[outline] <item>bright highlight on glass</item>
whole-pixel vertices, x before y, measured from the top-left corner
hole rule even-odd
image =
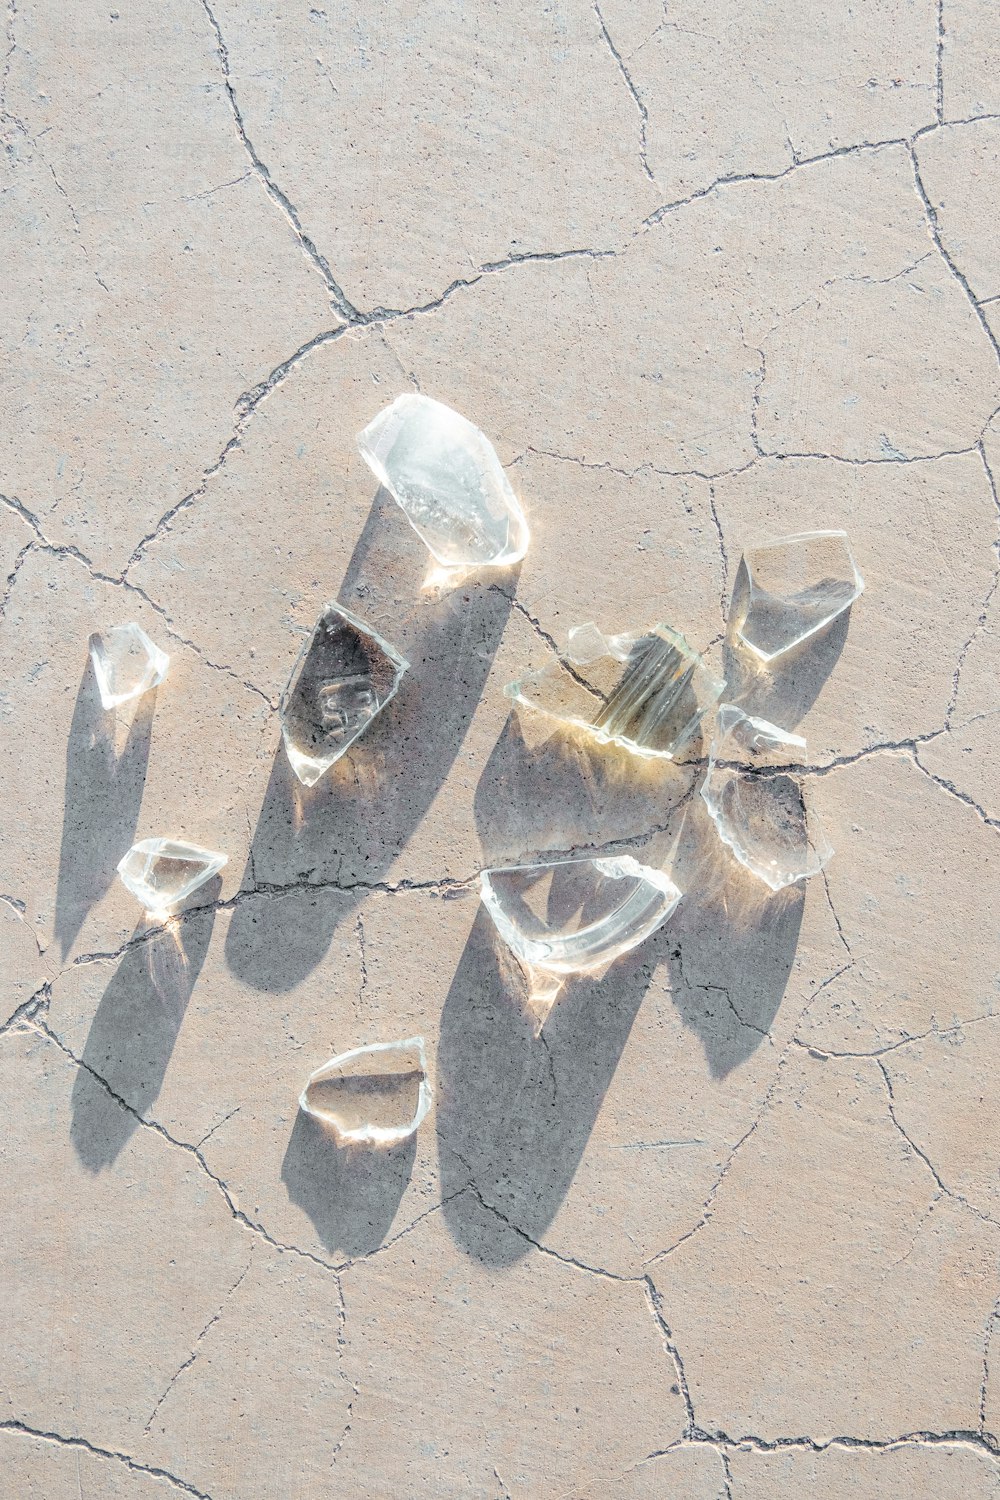
[[[601,975],[613,961],[642,942],[672,914],[683,893],[664,872],[641,864],[630,855],[604,858],[562,860],[488,869],[480,874],[481,897],[499,933],[527,974],[531,991],[529,1003],[539,1031],[565,978],[579,974]]]
[[[744,552],[736,579],[729,625],[730,636],[745,644],[763,663],[771,663],[817,634],[853,604],[865,587],[851,553],[845,531],[814,531],[786,537]]]
[[[530,537],[526,519],[493,447],[484,433],[450,407],[421,394],[404,394],[395,399],[357,436],[359,450],[382,485],[388,489],[439,566],[438,580],[479,567],[511,565],[524,557]]]
[[[403,1040],[366,1045],[339,1054],[309,1076],[298,1102],[302,1110],[333,1130],[342,1145],[388,1146],[400,1143],[413,1134],[427,1114],[432,1098],[423,1037],[417,1036]]]
[[[720,709],[706,776],[700,792],[722,840],[741,864],[775,891],[819,872],[834,853],[817,818],[808,816],[802,783],[788,768],[804,761],[807,741],[727,704]]]
[[[507,685],[504,693],[522,708],[537,711],[581,731],[601,744],[614,744],[640,756],[672,759],[694,738],[703,717],[723,694],[725,683],[710,673],[682,635],[661,623],[644,630],[605,637],[593,622],[571,629],[564,657]]]
[[[130,622],[101,633],[96,633],[90,637],[89,650],[103,708],[110,710],[141,695],[160,684],[166,675],[170,659],[135,622]]]
[[[295,665],[280,705],[280,717],[286,753],[297,778],[310,787],[348,750],[397,691],[408,664],[398,651],[365,623],[337,602],[326,605],[310,638]]]

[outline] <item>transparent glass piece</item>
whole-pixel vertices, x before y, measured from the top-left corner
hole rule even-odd
[[[294,668],[280,705],[281,726],[288,758],[299,780],[310,787],[344,754],[396,692],[409,663],[391,645],[357,617],[336,602],[326,605]]]
[[[819,872],[834,853],[818,820],[808,815],[801,782],[787,768],[803,762],[807,741],[763,720],[749,716],[728,703],[719,710],[716,736],[712,742],[707,773],[700,792],[721,838],[739,862],[775,891]]]
[[[229,858],[226,854],[205,849],[185,841],[166,838],[148,838],[135,843],[118,864],[117,869],[122,882],[147,910],[165,917],[227,864]]]
[[[432,1099],[423,1038],[418,1036],[399,1041],[373,1044],[352,1049],[335,1057],[311,1074],[299,1099],[300,1109],[332,1128],[342,1144],[392,1145],[411,1137],[426,1116]]]
[[[530,1006],[540,1025],[567,975],[601,973],[617,958],[638,945],[671,915],[682,893],[666,873],[641,864],[630,855],[603,858],[574,859],[486,869],[480,875],[481,897],[500,935],[524,969],[530,982]]]
[[[806,641],[844,612],[862,592],[865,584],[851,553],[845,531],[819,531],[790,536],[744,552],[735,586],[730,631],[761,660],[768,663]]]
[[[491,443],[477,427],[449,407],[421,394],[404,394],[395,399],[357,436],[359,450],[383,486],[389,490],[435,559],[446,570],[508,565],[524,557],[530,539],[526,519]]]
[[[540,712],[579,729],[600,743],[613,743],[644,757],[674,758],[694,736],[703,717],[720,698],[726,685],[709,671],[681,634],[660,623],[646,630],[605,637],[592,622],[570,630],[565,657],[508,684],[504,693],[520,706]]]
[[[102,704],[105,709],[111,709],[140,696],[163,682],[169,663],[169,655],[160,649],[137,623],[130,622],[101,633],[95,633],[90,637],[89,648]]]

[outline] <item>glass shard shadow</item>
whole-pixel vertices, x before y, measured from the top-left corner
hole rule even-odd
[[[573,859],[487,869],[480,874],[481,898],[502,938],[527,974],[531,990],[529,1003],[539,1028],[566,977],[580,974],[601,975],[615,959],[640,944],[670,916],[683,894],[665,872],[643,865],[629,855],[603,858]]]
[[[88,645],[102,704],[105,709],[112,709],[141,695],[160,684],[166,675],[170,659],[134,621],[100,633],[93,634]]]
[[[504,693],[521,707],[534,710],[576,728],[598,742],[616,744],[640,756],[674,758],[693,738],[704,716],[720,698],[726,685],[708,670],[683,636],[661,623],[640,631],[605,637],[592,622],[570,631],[565,657],[508,684]]]
[[[775,891],[818,873],[834,853],[818,820],[808,814],[802,784],[789,768],[804,760],[806,741],[728,704],[721,707],[701,794],[721,839],[740,863]]]
[[[420,394],[404,394],[395,399],[358,435],[358,449],[379,480],[390,492],[436,561],[446,570],[509,565],[524,557],[530,539],[526,519],[491,443],[476,426],[444,404]]]
[[[395,694],[408,664],[398,651],[356,616],[335,602],[326,605],[294,668],[280,705],[280,718],[287,755],[299,781],[310,787],[342,756]]]
[[[358,1047],[336,1056],[310,1075],[299,1099],[300,1109],[332,1128],[341,1143],[387,1146],[401,1142],[413,1134],[427,1114],[432,1099],[423,1038],[419,1037]]]
[[[729,627],[730,637],[741,642],[766,664],[804,643],[848,609],[864,590],[864,582],[851,553],[845,531],[819,531],[790,536],[744,552],[735,584]]]
[[[229,858],[226,854],[205,849],[187,841],[164,838],[148,838],[135,843],[118,864],[117,871],[123,883],[147,910],[165,917],[227,864]]]

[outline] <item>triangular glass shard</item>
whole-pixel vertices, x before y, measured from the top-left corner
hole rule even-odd
[[[342,756],[395,694],[409,664],[397,650],[367,625],[337,602],[326,605],[294,668],[280,705],[282,732],[288,757],[298,779],[307,786],[313,786],[328,768]]]
[[[112,709],[143,694],[162,683],[169,664],[169,655],[160,649],[137,623],[130,622],[101,633],[95,633],[90,637],[89,648],[102,704],[105,709]]]
[[[382,485],[388,489],[437,562],[446,570],[509,565],[524,557],[530,539],[526,519],[493,447],[483,432],[450,407],[421,394],[404,394],[395,399],[357,436],[359,450]]]
[[[402,1142],[414,1133],[426,1115],[432,1098],[423,1038],[418,1036],[403,1040],[357,1047],[335,1057],[311,1074],[298,1101],[302,1110],[333,1129],[341,1143],[387,1146]]]
[[[118,864],[117,869],[122,882],[147,910],[161,916],[168,915],[228,863],[227,854],[205,849],[187,841],[164,838],[148,838],[135,843]]]
[[[807,741],[763,720],[749,716],[728,703],[719,710],[716,735],[711,746],[709,763],[701,794],[721,838],[739,862],[775,891],[819,872],[833,854],[832,849],[818,820],[808,814],[803,786],[790,769],[804,760]]]
[[[605,637],[593,622],[571,629],[565,656],[507,685],[504,693],[521,707],[538,711],[579,730],[600,743],[612,743],[640,756],[673,759],[693,738],[705,714],[715,705],[726,684],[709,671],[681,634],[660,623],[643,630]]]
[[[616,959],[642,942],[672,914],[682,894],[668,875],[627,855],[602,858],[560,860],[486,869],[480,875],[481,897],[499,933],[527,974],[531,989],[529,1004],[539,1028],[566,976],[581,974],[601,975]]]
[[[744,552],[735,585],[729,625],[730,637],[739,640],[762,661],[767,664],[811,638],[851,606],[864,589],[864,581],[854,561],[845,532],[836,530],[796,534]]]

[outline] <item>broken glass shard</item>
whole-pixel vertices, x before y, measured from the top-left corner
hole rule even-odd
[[[161,917],[169,914],[227,864],[228,856],[185,841],[166,838],[148,838],[135,843],[118,864],[117,869],[122,882],[147,910]]]
[[[397,691],[409,663],[375,631],[337,602],[326,605],[294,668],[280,705],[281,728],[288,757],[298,779],[309,787],[352,745]]]
[[[412,1136],[426,1115],[432,1099],[423,1038],[418,1036],[399,1041],[362,1046],[340,1054],[310,1075],[299,1099],[300,1109],[332,1128],[342,1144],[394,1145]]]
[[[593,622],[571,629],[564,657],[507,685],[505,694],[520,706],[540,712],[580,730],[600,743],[613,743],[641,756],[673,758],[690,742],[705,715],[721,697],[725,684],[708,670],[683,636],[661,623],[644,630],[605,637]]]
[[[90,637],[89,649],[102,704],[105,709],[112,709],[143,694],[163,682],[169,663],[169,655],[160,649],[137,623],[130,622],[101,633],[95,633]]]
[[[820,531],[790,536],[744,552],[734,590],[729,632],[767,664],[814,636],[850,607],[864,589],[864,582],[851,553],[845,531]]]
[[[487,869],[480,874],[481,897],[500,935],[524,969],[530,984],[529,1005],[540,1027],[566,977],[580,974],[601,975],[616,958],[640,944],[672,914],[682,893],[666,873],[642,864],[629,855],[601,858],[573,859]]]
[[[446,570],[509,565],[524,557],[530,538],[526,519],[493,447],[483,432],[448,406],[421,394],[403,394],[391,403],[358,435],[358,449],[383,486],[389,490],[436,561]]]
[[[834,853],[818,820],[808,814],[802,783],[789,769],[805,759],[806,741],[763,720],[749,716],[728,703],[719,710],[716,736],[712,742],[708,768],[701,794],[721,838],[739,862],[775,891],[819,872]]]

